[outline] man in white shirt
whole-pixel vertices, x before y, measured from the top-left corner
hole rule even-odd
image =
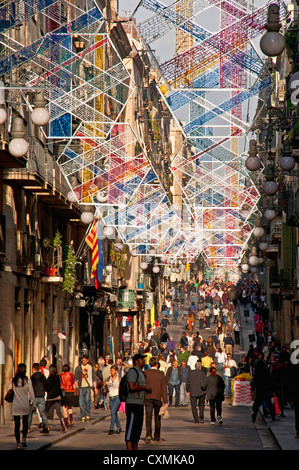
[[[230,397],[231,395],[231,382],[237,372],[237,366],[236,362],[232,359],[232,356],[229,352],[227,355],[227,359],[223,365],[225,383],[226,385],[226,397]]]

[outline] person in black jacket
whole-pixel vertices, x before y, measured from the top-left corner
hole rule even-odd
[[[187,377],[186,388],[187,392],[190,397],[190,400],[193,418],[195,423],[204,423],[205,394],[206,384],[206,374],[202,369],[202,365],[199,360],[195,365],[195,370],[191,370]],[[198,417],[197,405],[199,408],[199,415]]]
[[[62,392],[61,387],[60,377],[58,374],[57,367],[52,363],[49,368],[49,376],[47,380],[46,379],[46,384],[45,388],[47,393],[46,410],[47,415],[53,408],[56,412],[61,424],[61,428],[62,432],[66,432],[67,430],[64,420],[61,405]]]
[[[211,424],[215,424],[216,421],[215,416],[215,408],[217,412],[217,418],[220,424],[224,423],[223,422],[222,417],[222,402],[224,401],[224,397],[225,383],[223,379],[217,372],[216,367],[211,366],[210,369],[210,373],[206,379],[207,386],[206,391],[206,399],[210,404],[210,414]]]
[[[38,363],[34,363],[32,367],[32,371],[31,380],[34,392],[36,399],[36,408],[38,411],[41,420],[41,424],[43,428],[42,433],[49,433],[48,423],[48,419],[47,415],[45,411],[46,404],[45,395],[45,391],[46,379],[45,375],[40,372],[40,366]],[[33,413],[30,413],[29,417],[28,426],[30,430],[32,423],[32,417]]]
[[[271,400],[272,396],[272,385],[270,373],[266,363],[263,358],[263,353],[259,351],[258,355],[258,359],[255,366],[253,378],[251,382],[251,391],[255,393],[255,399],[253,404],[252,413],[252,422],[255,422],[259,407],[263,404],[264,400],[270,412],[273,421],[275,418],[275,410]]]

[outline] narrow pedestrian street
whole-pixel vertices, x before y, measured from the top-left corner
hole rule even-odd
[[[278,446],[262,417],[258,416],[256,423],[251,423],[251,407],[232,406],[230,399],[226,399],[223,405],[223,424],[210,425],[210,419],[209,404],[205,405],[205,423],[194,424],[190,404],[186,407],[169,408],[170,417],[162,420],[162,430],[161,434],[163,442],[160,444],[145,444],[145,423],[139,444],[139,450],[152,451],[171,451],[228,450],[277,450]],[[48,450],[76,450],[125,451],[124,432],[120,434],[108,435],[110,417],[109,413],[106,418],[93,425],[91,424],[82,432],[78,433],[51,446]],[[170,320],[171,325],[168,329],[170,337],[178,344],[186,323],[179,317],[178,322],[174,322],[171,315]],[[234,356],[238,364],[240,356],[244,351],[242,343],[236,347]],[[214,323],[211,323],[211,329],[200,329],[200,333],[206,340],[213,330]],[[126,419],[124,413],[119,413],[119,418],[124,431]],[[247,326],[251,326],[243,320],[245,332],[247,335]],[[196,320],[194,332],[198,331],[198,320]]]

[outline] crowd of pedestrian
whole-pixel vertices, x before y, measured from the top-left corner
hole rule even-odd
[[[185,407],[189,406],[194,423],[205,423],[205,407],[209,404],[210,424],[223,423],[222,406],[224,400],[231,397],[232,381],[238,374],[248,374],[252,379],[250,384],[252,393],[252,421],[255,422],[258,411],[262,406],[264,415],[274,419],[278,412],[282,415],[287,407],[294,405],[297,437],[299,437],[299,370],[291,362],[290,354],[285,347],[280,345],[269,321],[265,296],[258,284],[241,280],[235,285],[215,280],[208,282],[174,282],[168,292],[159,316],[152,326],[149,321],[146,336],[138,345],[138,350],[130,363],[118,358],[115,364],[109,355],[100,358],[93,364],[87,355],[82,356],[79,364],[72,373],[68,364],[63,365],[60,375],[56,367],[46,356],[33,365],[30,379],[26,374],[26,365],[20,363],[9,387],[14,393],[12,408],[15,425],[15,436],[18,449],[27,446],[26,438],[32,424],[33,413],[37,411],[42,433],[50,433],[49,423],[55,411],[60,421],[62,433],[74,425],[73,407],[79,407],[81,422],[90,421],[92,401],[95,409],[102,407],[110,411],[111,417],[108,434],[121,433],[121,427],[118,412],[126,413],[125,441],[128,450],[137,450],[142,430],[144,413],[146,422],[146,442],[161,443],[161,417],[171,407]],[[239,305],[254,312],[254,331],[248,351],[237,361],[234,356],[235,346],[240,344],[241,327],[237,313]],[[181,327],[181,334],[177,342],[170,334],[170,324]],[[127,384],[127,396],[125,400],[120,398],[120,387],[124,376]],[[20,435],[21,418],[23,433],[22,442]],[[151,422],[154,415],[154,430]]]

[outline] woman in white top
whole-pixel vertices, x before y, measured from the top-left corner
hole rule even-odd
[[[108,434],[113,434],[114,430],[114,426],[116,423],[118,435],[121,431],[121,427],[117,413],[120,405],[119,392],[119,388],[120,380],[118,374],[118,368],[116,365],[112,365],[110,369],[111,374],[106,384],[108,388],[109,400],[109,404],[111,413],[111,417],[110,428]]]
[[[20,363],[17,367],[16,373],[13,379],[9,382],[8,390],[12,389],[14,393],[14,397],[12,403],[12,414],[14,419],[15,427],[14,431],[17,444],[17,449],[21,449],[20,435],[21,417],[22,417],[23,436],[22,441],[22,447],[27,447],[26,441],[26,437],[28,432],[28,420],[30,412],[30,405],[35,405],[35,398],[34,391],[32,385],[31,379],[26,376],[26,366],[24,363]]]

